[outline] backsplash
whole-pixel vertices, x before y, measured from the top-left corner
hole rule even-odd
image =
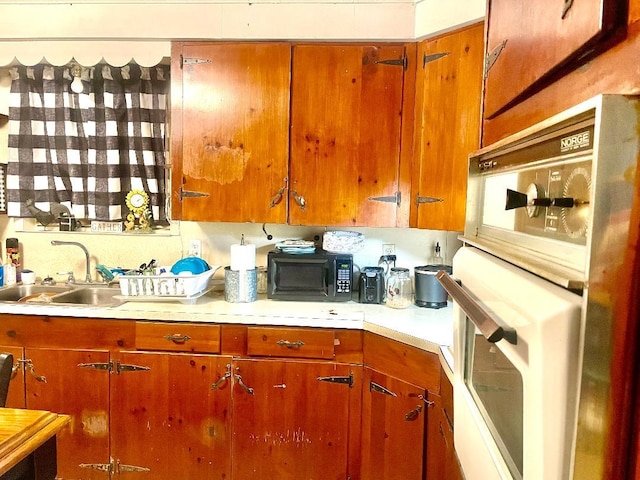
[[[268,240],[261,224],[240,223],[175,222],[171,233],[145,234],[104,234],[73,232],[16,231],[17,222],[4,216],[0,220],[0,234],[3,256],[6,237],[15,237],[19,238],[24,267],[35,271],[38,280],[49,275],[62,282],[66,277],[63,272],[73,271],[77,278],[83,278],[85,259],[82,251],[72,246],[51,246],[51,240],[78,241],[90,251],[92,271],[95,277],[95,266],[100,263],[110,267],[134,268],[153,258],[161,265],[170,265],[188,254],[189,241],[197,239],[202,241],[202,257],[211,264],[225,266],[230,263],[230,246],[239,242],[243,234],[246,242],[256,245],[256,266],[266,265],[267,252],[279,241],[294,238],[313,240],[316,235],[320,237],[319,242],[321,246],[324,228],[265,224],[265,231],[274,237]],[[412,273],[415,266],[428,264],[436,242],[440,243],[445,263],[450,264],[453,255],[461,245],[457,237],[460,233],[416,229],[384,228],[344,228],[365,234],[365,247],[354,255],[354,264],[360,267],[377,265],[384,244],[395,244],[398,266],[408,267]],[[216,274],[216,278],[223,278],[224,273],[222,268]]]

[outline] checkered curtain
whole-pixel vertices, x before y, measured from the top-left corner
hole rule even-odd
[[[12,80],[9,104],[9,156],[7,168],[7,215],[14,217],[31,217],[25,203],[27,199],[34,199],[36,207],[49,212],[51,201],[65,205],[77,219],[122,220],[128,213],[124,199],[130,190],[142,190],[148,193],[154,222],[166,222],[165,169],[165,136],[169,73],[169,66],[143,67],[134,64],[118,67],[100,64],[82,71],[83,92],[78,94],[70,90],[72,78],[70,67],[42,65],[16,67],[11,69]]]

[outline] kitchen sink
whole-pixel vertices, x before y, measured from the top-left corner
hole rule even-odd
[[[68,291],[70,287],[64,286],[31,285],[17,285],[0,289],[0,301],[5,302],[16,302],[22,299],[33,295],[48,294],[50,293],[57,294]]]
[[[34,285],[18,285],[0,289],[0,302],[9,302],[55,304],[62,304],[84,306],[101,306],[108,307],[120,305],[125,302],[116,297],[121,293],[119,288],[110,287],[105,285],[75,285],[71,286],[65,285],[58,286]]]
[[[98,306],[115,306],[124,302],[115,296],[121,295],[120,289],[112,288],[105,286],[85,286],[83,287],[78,287],[52,297],[52,303],[59,303]]]

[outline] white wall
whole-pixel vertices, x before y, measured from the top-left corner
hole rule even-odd
[[[416,2],[415,15],[415,27],[414,38],[420,39],[450,30],[455,27],[477,22],[481,20],[485,17],[486,9],[486,0],[457,0],[452,1],[432,0],[420,0]]]

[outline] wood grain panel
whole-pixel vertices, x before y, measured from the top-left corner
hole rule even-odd
[[[363,432],[362,439],[362,480],[392,479],[403,480],[423,480],[423,459],[425,426],[428,413],[426,404],[423,399],[426,394],[425,390],[393,377],[385,375],[368,368],[364,369],[362,428]],[[372,388],[372,383],[387,390],[390,394],[382,393]]]
[[[593,51],[604,46],[601,40],[612,34],[617,27],[626,21],[626,2],[619,0],[595,0],[572,2],[570,7],[563,15],[563,9],[568,3],[554,0],[539,0],[535,2],[506,0],[490,0],[488,8],[488,24],[487,51],[489,55],[504,42],[504,46],[487,75],[484,113],[486,118],[490,118],[536,89],[539,84],[562,73],[571,63],[593,55]]]
[[[404,71],[402,66],[388,65],[378,62],[386,60],[401,60],[405,54],[403,45],[295,45],[293,52],[291,126],[290,194],[289,223],[296,225],[327,225],[396,226],[397,204],[371,201],[369,197],[394,196],[399,189],[399,171]],[[305,209],[298,206],[293,199],[296,194],[305,198]]]
[[[248,356],[263,356],[330,359],[334,359],[335,335],[334,330],[324,330],[312,328],[288,328],[266,327],[248,327],[247,352]]]
[[[630,20],[625,39],[595,58],[563,76],[536,94],[518,104],[491,120],[484,120],[482,145],[486,146],[576,105],[601,93],[618,93],[636,95],[640,92],[640,69],[637,60],[640,56],[640,1],[634,0],[630,3],[630,8],[634,13]]]
[[[253,391],[249,394],[236,380],[234,387],[233,445],[232,468],[234,478],[266,480],[319,480],[348,478],[349,426],[352,415],[350,398],[354,396],[360,397],[361,383],[351,387],[347,384],[319,381],[318,377],[349,376],[358,367],[321,361],[251,359],[247,360],[234,360],[234,372],[241,376],[243,383]]]
[[[437,354],[425,351],[369,332],[365,332],[364,339],[364,364],[371,368],[414,384],[436,394],[440,394],[440,362]]]
[[[26,399],[25,398],[25,384],[24,367],[20,360],[24,359],[23,348],[19,347],[11,347],[2,345],[0,348],[0,352],[12,353],[14,360],[15,376],[12,377],[10,383],[5,406],[9,408],[25,408]]]
[[[0,331],[3,335],[1,343],[10,346],[31,346],[73,348],[133,348],[135,337],[135,322],[131,320],[120,320],[94,319],[78,317],[52,317],[0,314]]]
[[[174,186],[195,192],[204,192],[206,196],[183,198],[180,217],[184,220],[210,221],[286,223],[286,198],[272,208],[271,201],[281,188],[285,187],[288,170],[288,144],[290,85],[290,45],[286,43],[210,43],[184,43],[178,52],[184,60],[181,70],[173,69],[181,78],[182,92],[171,91],[175,95],[180,95],[182,102],[172,113],[172,123],[181,123],[177,130],[183,140],[173,145],[174,151],[182,147],[182,156],[173,154],[174,174],[182,175],[174,180]]]
[[[480,23],[419,44],[418,59],[426,59],[423,67],[419,69],[418,82],[420,106],[417,123],[422,126],[421,135],[417,135],[419,143],[416,149],[419,153],[419,161],[414,166],[411,208],[416,212],[412,216],[414,225],[420,228],[454,231],[461,231],[464,227],[468,165],[468,156],[480,146],[482,76],[484,61],[484,24]],[[439,201],[418,204],[417,196],[434,198]]]
[[[136,337],[135,344],[137,349],[160,350],[170,351],[216,353],[220,352],[220,325],[191,324],[179,322],[166,323],[137,321],[136,324]]]
[[[155,480],[196,479],[219,479],[230,478],[231,404],[231,380],[223,381],[218,388],[212,389],[212,385],[227,372],[227,365],[231,363],[231,357],[172,353],[122,352],[118,358],[121,363],[139,365],[149,369],[141,371],[131,371],[112,376],[112,445],[112,456],[123,464],[150,469],[147,473],[120,473],[119,477],[132,479],[147,476]]]
[[[70,422],[58,436],[58,450],[65,453],[58,456],[58,477],[63,478],[80,478],[88,480],[104,480],[104,473],[90,468],[82,468],[80,464],[108,464],[110,460],[109,439],[110,406],[109,384],[111,376],[109,371],[79,366],[96,362],[108,365],[110,356],[108,351],[98,350],[25,348],[25,358],[30,359],[34,369],[26,372],[27,409],[46,410],[70,415]]]

